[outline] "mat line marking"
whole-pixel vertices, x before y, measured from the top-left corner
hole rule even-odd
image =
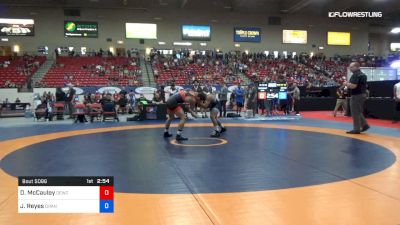
[[[189,191],[191,196],[192,196],[199,206],[204,213],[213,225],[217,225],[222,223],[216,222],[217,218],[208,208],[205,204],[199,197],[197,192],[195,192],[194,188],[190,181],[190,179],[185,176],[183,172],[179,167],[174,161],[172,155],[167,150],[166,152],[162,151],[166,156],[170,165],[172,166],[176,173]]]
[[[59,133],[73,133],[71,134],[63,134],[59,137],[43,137],[49,134],[35,135],[30,137],[40,138],[42,141],[35,141],[29,145],[21,144],[23,145],[15,150],[17,150],[24,147],[41,142],[44,142],[42,138],[47,139],[46,141],[61,138],[72,136],[92,134],[95,133],[110,132],[126,130],[133,129],[141,129],[162,128],[164,124],[152,124],[148,125],[140,125],[120,126],[116,126],[105,128],[95,128],[79,130],[68,131],[58,132]],[[314,126],[294,125],[290,125],[264,124],[253,124],[249,123],[245,124],[237,123],[226,123],[225,126],[238,127],[266,128],[275,129],[273,128],[282,129],[297,130],[301,131],[314,132],[319,132],[313,130]],[[358,137],[354,135],[348,135],[344,133],[335,133],[335,135],[353,138],[372,143],[378,144],[365,138],[366,134]],[[330,134],[334,130],[339,131],[343,131],[338,129],[328,128],[319,128],[324,133]],[[188,124],[188,127],[206,127],[210,126],[209,124],[201,123],[198,124]],[[30,138],[28,137],[22,137],[8,140],[1,142],[15,141],[19,139]],[[379,137],[393,138],[395,137],[381,135],[377,134],[373,134],[374,136]],[[15,179],[15,177],[5,172],[5,175]],[[177,127],[177,124],[173,124],[172,127]],[[387,168],[380,172],[381,173],[389,168]],[[364,139],[360,137],[364,135]],[[364,186],[368,189],[370,187]],[[369,189],[374,190],[373,187]],[[6,153],[3,157],[8,154]],[[382,147],[389,148],[384,146]]]
[[[310,168],[315,169],[320,172],[323,173],[339,178],[341,179],[338,181],[347,181],[352,183],[358,186],[362,187],[383,195],[389,198],[393,199],[397,201],[400,201],[400,199],[397,198],[393,196],[386,194],[374,189],[359,183],[358,183],[352,180],[357,178],[349,178],[351,179],[336,174],[329,171],[323,170],[319,168],[306,163],[302,163],[299,161],[295,159],[281,155],[277,154],[279,153],[271,152],[273,154],[279,157],[284,158],[291,161],[303,166],[309,167]],[[393,163],[394,164],[397,160]],[[391,166],[390,164],[389,168]]]
[[[170,144],[178,146],[189,147],[210,147],[222,145],[226,144],[229,142],[225,139],[219,138],[201,137],[195,137],[193,138],[189,138],[189,140],[218,140],[219,142],[220,143],[208,144],[184,144],[185,141],[180,142],[175,139],[172,139],[170,142]]]

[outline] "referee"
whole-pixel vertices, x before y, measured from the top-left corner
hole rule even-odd
[[[349,81],[350,82],[345,82],[345,86],[351,91],[350,108],[353,120],[353,130],[346,132],[349,134],[359,134],[369,129],[370,127],[367,122],[363,114],[364,108],[364,104],[366,100],[366,92],[367,76],[360,71],[360,64],[357,62],[352,62],[349,67],[350,71],[353,73]]]

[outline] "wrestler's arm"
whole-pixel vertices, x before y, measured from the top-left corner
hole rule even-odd
[[[197,118],[197,116],[195,112],[194,111],[194,110],[196,106],[196,102],[195,100],[191,98],[188,98],[184,101],[189,104],[189,107],[187,109],[190,114],[195,118]]]
[[[213,100],[213,96],[209,95],[208,97],[207,95],[206,101],[198,103],[200,107],[204,108],[208,108]]]

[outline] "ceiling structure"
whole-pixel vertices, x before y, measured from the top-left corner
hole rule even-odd
[[[165,9],[191,10],[206,11],[212,9],[216,11],[273,15],[277,16],[287,14],[320,15],[326,15],[331,11],[337,11],[341,12],[348,11],[361,11],[365,12],[380,11],[384,13],[381,22],[389,22],[392,24],[395,22],[400,22],[400,0],[17,0],[0,0],[0,7],[51,7],[74,8],[91,8],[114,9],[140,10]]]

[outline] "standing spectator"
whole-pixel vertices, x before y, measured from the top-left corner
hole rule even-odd
[[[178,91],[176,88],[174,83],[172,83],[170,87],[169,94],[169,96],[171,96],[177,93]]]
[[[292,95],[293,104],[295,113],[299,116],[300,114],[299,110],[300,94],[300,89],[298,88],[296,83],[293,83],[292,86],[293,89],[291,91],[287,92]]]
[[[208,81],[203,89],[203,91],[207,94],[212,94],[213,92],[212,86],[211,86],[209,82]]]
[[[347,99],[346,101],[347,93],[347,89],[343,84],[342,86],[338,88],[336,92],[337,100],[335,108],[333,114],[334,117],[336,117],[338,109],[341,107],[344,113],[344,115],[347,111]]]
[[[121,95],[125,95],[126,98],[127,92],[126,90],[125,87],[123,87],[119,94]]]
[[[255,85],[254,84],[250,84],[249,87],[248,99],[247,104],[247,108],[253,111],[253,118],[257,113],[258,109],[257,102],[257,89]]]
[[[62,88],[58,87],[56,89],[56,102],[64,102],[66,99],[66,95],[64,91],[63,92]]]
[[[204,93],[204,90],[200,85],[198,80],[194,80],[193,83],[192,90],[199,93]],[[204,117],[205,119],[206,115],[205,110],[201,107],[200,106],[200,111],[203,119]],[[196,115],[198,113],[198,109],[199,107],[196,103],[195,110]]]
[[[131,90],[128,95],[128,98],[131,111],[135,111],[136,103],[136,99],[135,92],[132,90]]]
[[[350,108],[353,119],[353,130],[346,132],[349,134],[359,134],[369,129],[370,127],[367,122],[363,114],[364,108],[364,104],[366,100],[366,92],[367,76],[360,71],[360,64],[357,62],[352,62],[349,67],[350,71],[354,74],[351,77],[349,82],[345,82],[346,87],[351,90]]]
[[[199,84],[198,80],[194,80],[193,83],[192,90],[196,92],[203,92],[203,91],[200,85]]]
[[[226,117],[226,107],[227,99],[228,89],[226,84],[224,83],[219,94],[219,98],[221,106],[222,106],[222,110],[220,112],[220,117]]]
[[[165,89],[164,91],[165,86],[163,85],[161,85],[160,88],[159,93],[160,97],[160,101],[161,99],[162,103],[165,103],[166,102],[165,93]]]
[[[240,84],[239,83],[235,91],[236,105],[236,113],[239,114],[241,113],[239,112],[241,112],[244,105],[244,95],[245,93]]]
[[[276,100],[279,104],[280,110],[284,110],[283,111],[285,115],[289,115],[290,113],[289,97],[288,99],[281,99],[275,98],[272,100]]]
[[[394,85],[394,97],[396,104],[396,111],[397,113],[400,112],[400,82],[398,82],[398,83]],[[394,118],[394,122],[398,122],[396,120],[396,115]]]
[[[76,92],[75,89],[74,89],[72,84],[68,84],[69,89],[66,97],[66,101],[69,113],[69,119],[72,119],[73,112],[74,100],[76,96]]]

